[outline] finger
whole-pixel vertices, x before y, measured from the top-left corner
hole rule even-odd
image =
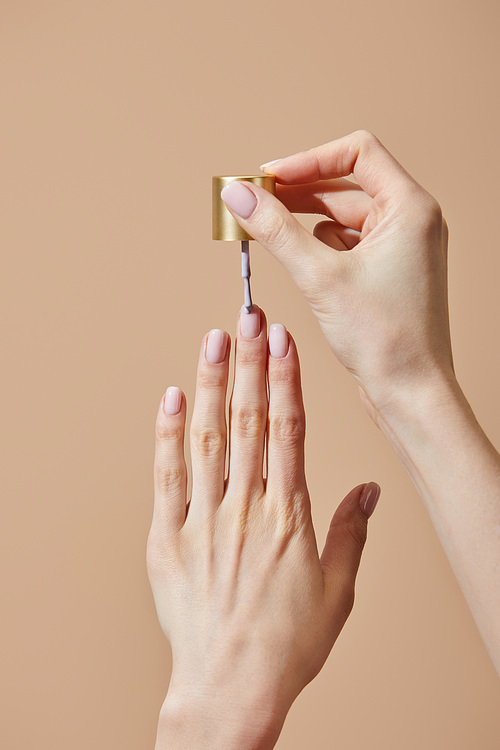
[[[228,184],[222,191],[221,196],[235,218],[244,229],[267,250],[277,257],[291,275],[298,287],[309,299],[315,288],[325,275],[325,263],[334,263],[339,256],[335,256],[307,231],[277,198],[264,189],[256,185],[242,181],[235,181]]]
[[[320,181],[303,185],[277,185],[277,198],[293,213],[303,213],[322,214],[342,224],[360,231],[369,213],[373,201],[357,184],[345,179]]]
[[[263,493],[263,462],[267,414],[267,388],[266,381],[267,349],[266,320],[262,311],[254,305],[252,313],[248,313],[242,308],[238,321],[238,331],[236,345],[234,384],[230,407],[230,452],[228,486],[228,493],[243,499]]]
[[[334,221],[325,221],[317,224],[314,229],[314,236],[332,248],[339,251],[349,250],[355,247],[360,242],[360,232],[354,229],[342,225]]]
[[[319,180],[344,177],[353,174],[360,186],[373,198],[378,194],[396,195],[404,184],[416,184],[412,178],[371,132],[360,130],[328,143],[263,166],[266,173],[275,175],[278,182],[285,184],[297,184],[310,183]]]
[[[198,366],[195,402],[190,431],[190,436],[193,486],[190,513],[211,513],[221,502],[224,490],[226,443],[226,429],[225,408],[228,377],[230,345],[229,336],[225,331],[214,329],[203,339]]]
[[[155,496],[153,522],[152,527],[161,536],[165,530],[175,531],[182,527],[185,520],[187,475],[184,453],[184,440],[186,413],[186,404],[182,391],[175,387],[169,387],[166,392],[161,402],[156,421],[156,442],[154,468],[154,486]]]
[[[305,416],[303,404],[300,377],[300,367],[295,343],[283,325],[273,323],[269,332],[269,355],[268,370],[269,392],[268,431],[268,442],[267,446],[268,460],[267,492],[273,499],[283,503],[294,502],[306,488],[304,460]]]
[[[324,574],[325,583],[335,601],[340,595],[345,601],[347,609],[352,608],[355,580],[367,535],[367,522],[375,507],[380,495],[380,487],[375,483],[372,482],[358,486],[349,492],[337,509],[332,519],[321,559],[321,563]]]

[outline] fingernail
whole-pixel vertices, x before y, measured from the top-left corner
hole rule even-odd
[[[257,204],[257,200],[253,192],[244,184],[240,181],[236,180],[231,182],[222,189],[221,193],[221,197],[228,207],[243,219],[248,219],[253,212]]]
[[[269,349],[271,356],[278,358],[285,357],[288,352],[289,346],[289,339],[287,329],[281,324],[271,324],[269,332]]]
[[[280,159],[273,160],[260,165],[260,169],[263,171],[273,171],[268,169],[270,166],[274,165],[278,162],[282,161],[282,158],[278,158]]]
[[[259,309],[255,305],[250,313],[247,312],[245,306],[242,306],[240,316],[240,329],[242,337],[248,339],[254,339],[259,335],[260,331],[261,322]]]
[[[181,408],[182,400],[182,393],[180,389],[176,387],[168,387],[165,394],[164,403],[164,410],[167,415],[174,415],[178,414]]]
[[[362,493],[359,501],[361,509],[368,519],[371,516],[375,508],[381,492],[380,486],[374,482],[369,482],[365,487]]]
[[[215,364],[223,362],[225,358],[227,346],[228,336],[225,331],[218,329],[214,329],[209,332],[207,340],[205,356],[208,362]]]

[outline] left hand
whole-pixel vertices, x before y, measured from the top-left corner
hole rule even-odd
[[[357,131],[342,138],[263,166],[266,172],[277,176],[277,197],[260,186],[244,181],[233,181],[223,188],[222,197],[243,229],[282,263],[308,301],[332,350],[360,387],[363,404],[376,424],[388,414],[402,407],[410,411],[415,399],[424,391],[434,391],[445,396],[447,388],[456,382],[451,351],[447,294],[447,226],[438,202],[409,175],[374,135],[366,131]],[[312,235],[292,213],[323,213],[328,219],[317,224]],[[356,182],[344,178],[352,174]]]
[[[318,554],[304,469],[305,416],[302,400],[298,357],[294,341],[283,326],[271,326],[268,355],[267,327],[264,315],[256,306],[252,314],[241,313],[238,325],[234,388],[230,406],[229,473],[225,481],[226,434],[225,407],[229,366],[230,340],[227,333],[213,330],[203,339],[198,368],[196,396],[191,432],[193,491],[188,504],[183,443],[186,414],[186,400],[178,388],[169,389],[161,404],[156,422],[155,495],[154,515],[148,542],[148,571],[162,629],[172,645],[173,660],[172,677],[158,727],[157,750],[161,748],[271,748],[275,744],[287,712],[296,696],[321,669],[353,606],[355,579],[367,533],[367,521],[381,490],[375,483],[363,484],[350,491],[334,515],[322,555]],[[262,475],[265,446],[267,450],[267,479]]]

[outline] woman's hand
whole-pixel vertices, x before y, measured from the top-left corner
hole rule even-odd
[[[186,467],[183,448],[186,413],[185,398],[177,388],[169,388],[157,413],[154,515],[148,543],[148,571],[162,628],[172,645],[173,675],[159,721],[157,748],[241,748],[273,748],[287,712],[295,697],[322,667],[353,606],[355,579],[366,537],[367,518],[374,509],[380,490],[376,484],[361,485],[352,490],[336,510],[321,558],[318,553],[304,471],[305,416],[302,401],[299,366],[295,344],[283,325],[271,326],[268,347],[265,316],[255,307],[253,314],[240,313],[236,351],[235,378],[230,410],[229,471],[225,481],[226,439],[225,409],[230,347],[228,334],[211,330],[202,343],[191,432],[193,487],[189,503],[186,493]],[[264,457],[267,461],[267,479],[263,473]]]
[[[413,180],[372,134],[362,131],[263,167],[277,176],[279,200],[251,183],[229,183],[222,195],[241,225],[284,264],[308,299],[335,354],[358,381],[367,411],[391,442],[424,501],[494,663],[500,675],[500,457],[483,432],[455,378],[452,361],[447,300],[447,228],[437,202]],[[317,224],[313,236],[298,223],[290,212],[324,213],[331,220]],[[343,178],[353,172],[357,185]]]
[[[365,403],[372,417],[394,398],[439,378],[453,378],[447,299],[447,229],[438,204],[401,166],[371,133],[360,131],[325,145],[264,165],[264,171],[277,175],[277,198],[251,183],[233,182],[223,190],[223,197],[240,225],[281,261],[309,302],[334,353],[357,380],[369,400]],[[316,225],[313,237],[289,212],[325,214],[330,219]],[[358,184],[343,178],[353,173]]]

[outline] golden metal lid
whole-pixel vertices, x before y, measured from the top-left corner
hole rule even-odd
[[[275,179],[274,175],[262,175],[255,176],[214,176],[212,182],[213,199],[212,206],[212,236],[214,240],[233,241],[253,240],[253,238],[245,231],[240,226],[234,219],[221,197],[221,190],[229,183],[233,181],[249,181],[269,191],[270,193],[275,194]]]

